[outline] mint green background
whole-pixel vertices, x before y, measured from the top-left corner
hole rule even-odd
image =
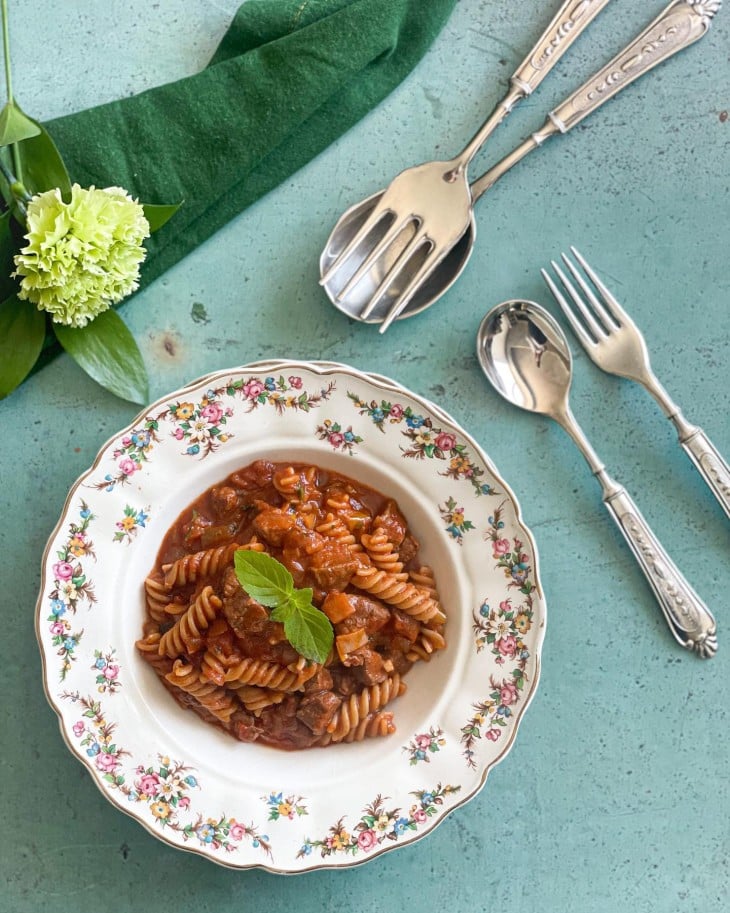
[[[727,523],[653,403],[639,388],[599,373],[575,346],[574,411],[608,466],[631,491],[657,534],[717,616],[721,652],[705,664],[677,647],[627,548],[601,508],[598,487],[558,426],[509,408],[486,386],[473,355],[476,328],[486,309],[509,297],[530,297],[550,306],[537,270],[574,242],[602,272],[647,334],[656,372],[692,418],[730,455],[728,414],[730,97],[730,10],[721,11],[709,36],[622,95],[569,136],[555,140],[516,169],[478,206],[478,244],[467,270],[449,295],[424,315],[395,325],[385,337],[334,312],[317,284],[317,257],[338,214],[408,165],[457,151],[498,99],[508,77],[559,4],[556,0],[461,0],[443,33],[415,72],[390,98],[335,145],[125,306],[123,314],[140,343],[150,372],[153,399],[206,372],[269,356],[334,359],[382,373],[439,402],[482,443],[517,494],[538,543],[549,615],[540,688],[511,753],[476,799],[447,818],[428,838],[358,868],[288,879],[262,872],[232,872],[162,844],[108,803],[65,747],[44,696],[33,622],[41,553],[70,487],[108,437],[134,417],[138,409],[99,390],[64,356],[0,404],[0,554],[2,558],[2,830],[0,910],[12,913],[196,909],[202,911],[460,909],[522,913],[721,911],[728,908],[729,845],[728,718],[730,636]],[[235,0],[129,0],[125,3],[29,0],[10,4],[16,97],[30,114],[45,119],[191,73],[204,65],[235,10]],[[544,86],[514,114],[478,160],[485,167],[541,123],[545,113],[662,8],[663,0],[615,0]]]

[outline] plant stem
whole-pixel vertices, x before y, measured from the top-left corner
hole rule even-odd
[[[10,50],[9,29],[7,0],[0,0],[0,7],[2,19],[3,51],[8,105],[15,105],[13,94]],[[11,147],[15,171],[18,181],[22,181],[22,171],[19,151],[15,142]]]
[[[7,101],[12,104],[14,101],[12,87],[12,79],[10,57],[10,51],[9,34],[8,19],[7,0],[0,0],[0,4],[2,15],[3,49],[4,56],[5,74],[7,94]]]

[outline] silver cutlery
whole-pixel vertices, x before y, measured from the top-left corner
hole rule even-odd
[[[540,272],[590,359],[606,372],[638,382],[653,396],[666,416],[674,424],[681,445],[724,510],[730,518],[730,468],[701,428],[688,422],[653,372],[647,347],[642,333],[611,292],[574,246],[570,247],[572,254],[583,272],[563,253],[562,258],[579,290],[555,261],[550,261],[562,287],[563,292],[545,269]]]
[[[379,324],[383,334],[395,319],[417,314],[438,299],[456,280],[468,262],[476,235],[473,207],[477,200],[517,163],[552,136],[569,131],[619,91],[663,61],[703,37],[721,6],[721,0],[675,0],[628,46],[550,114],[542,127],[468,187],[466,173],[469,160],[524,93],[523,81],[532,90],[605,4],[579,0],[565,3],[536,48],[516,74],[506,97],[461,155],[447,162],[428,163],[401,173],[388,188],[349,208],[335,225],[320,259],[321,284],[335,306],[354,319]]]
[[[602,488],[604,504],[630,547],[657,599],[673,635],[682,646],[704,658],[711,658],[717,650],[716,625],[711,613],[671,560],[625,489],[612,479],[572,414],[569,403],[569,392],[572,376],[572,357],[567,341],[558,324],[543,307],[528,301],[509,301],[494,308],[484,317],[477,334],[477,356],[484,373],[496,391],[511,403],[523,409],[550,417],[563,427],[581,451]]]
[[[401,172],[375,202],[366,218],[325,271],[321,281],[324,285],[371,232],[387,218],[390,223],[336,295],[338,299],[344,298],[382,256],[405,229],[411,228],[410,238],[359,315],[362,320],[367,320],[383,294],[408,264],[414,265],[419,250],[426,250],[424,256],[391,308],[393,319],[409,299],[411,288],[416,288],[450,250],[471,224],[473,203],[467,179],[467,167],[487,139],[516,104],[534,91],[581,33],[606,5],[609,0],[566,0],[531,52],[511,78],[508,92],[463,150],[452,159],[424,163]]]

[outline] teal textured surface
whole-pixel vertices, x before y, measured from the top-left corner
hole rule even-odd
[[[535,298],[554,312],[538,270],[573,242],[601,272],[647,336],[656,373],[687,413],[728,456],[730,129],[730,9],[721,10],[708,37],[633,86],[567,137],[554,140],[507,176],[477,207],[477,248],[459,283],[429,311],[380,335],[334,311],[317,283],[319,252],[341,211],[384,185],[403,167],[459,150],[503,92],[507,79],[558,6],[555,0],[462,0],[421,64],[387,100],[309,165],[253,206],[131,301],[122,312],[144,351],[154,399],[207,372],[272,356],[335,360],[389,376],[443,406],[482,444],[516,494],[538,545],[549,614],[540,685],[509,757],[491,773],[484,790],[425,839],[356,869],[286,878],[256,871],[233,872],[166,846],[109,805],[65,746],[43,692],[33,618],[43,547],[63,508],[67,491],[106,440],[138,412],[97,388],[64,355],[0,404],[4,639],[2,648],[4,840],[0,912],[199,909],[224,912],[263,909],[379,911],[415,907],[555,913],[679,913],[729,908],[728,708],[730,687],[728,524],[651,399],[640,388],[598,372],[575,344],[574,412],[612,473],[626,485],[671,555],[717,616],[720,651],[706,663],[678,648],[627,548],[600,505],[600,491],[565,434],[547,420],[516,411],[487,388],[474,355],[475,332],[486,310],[509,297]],[[43,120],[189,74],[204,65],[235,11],[236,0],[110,4],[28,0],[11,6],[15,92],[26,111]],[[509,118],[475,164],[486,167],[541,124],[547,112],[664,7],[664,0],[614,0],[541,88]]]

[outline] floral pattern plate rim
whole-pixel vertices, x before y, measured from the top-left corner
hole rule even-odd
[[[506,756],[538,683],[546,617],[534,540],[523,524],[517,500],[479,445],[440,407],[386,378],[334,363],[283,361],[260,362],[209,374],[153,403],[101,448],[92,466],[74,484],[44,554],[35,625],[44,665],[44,686],[66,742],[107,798],[162,841],[237,869],[260,867],[279,874],[356,865],[421,838],[484,787],[489,770]],[[419,662],[407,676],[408,691],[392,705],[398,732],[386,738],[295,753],[239,743],[177,706],[134,650],[143,614],[142,584],[166,529],[195,496],[238,467],[262,456],[313,462],[351,476],[395,497],[421,540],[423,560],[432,565],[448,615],[446,649],[429,664]]]

